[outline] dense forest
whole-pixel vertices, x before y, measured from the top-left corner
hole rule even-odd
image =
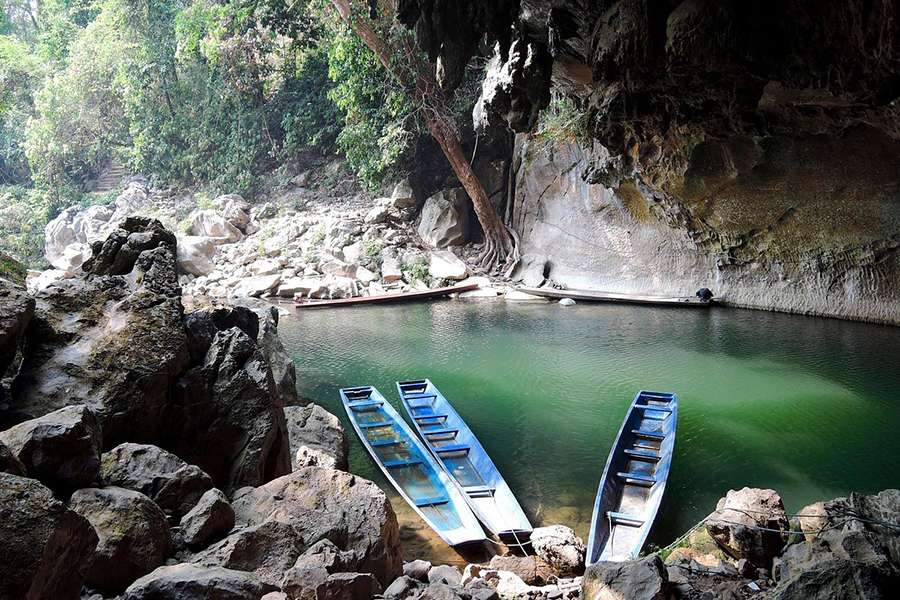
[[[386,74],[364,43],[345,26],[329,1],[313,0],[3,0],[0,25],[0,230],[9,250],[31,264],[40,264],[43,225],[66,205],[108,202],[111,194],[90,194],[90,182],[109,164],[119,164],[162,185],[201,186],[253,197],[263,177],[276,177],[304,152],[340,153],[364,183],[374,187],[401,171],[423,130],[421,118],[405,91]],[[478,73],[471,72],[451,100],[450,108],[460,114],[469,113],[477,89]]]

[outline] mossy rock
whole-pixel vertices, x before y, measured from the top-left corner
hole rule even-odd
[[[25,266],[9,255],[4,252],[0,251],[0,278],[6,279],[16,284],[24,286],[27,270]]]

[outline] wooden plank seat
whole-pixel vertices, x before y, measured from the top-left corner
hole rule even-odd
[[[636,485],[642,487],[652,487],[656,482],[656,478],[652,476],[649,476],[636,473],[618,472],[616,476],[627,484]]]
[[[363,401],[361,402],[354,402],[349,404],[349,406],[352,410],[357,411],[369,408],[375,407],[379,407],[384,403],[380,401]]]
[[[404,440],[398,439],[389,439],[387,440],[382,440],[370,441],[370,445],[373,447],[383,447],[402,444]]]
[[[624,453],[628,456],[634,459],[650,462],[657,462],[662,458],[657,452],[635,449],[625,449]]]
[[[403,459],[388,461],[384,461],[383,465],[388,468],[395,468],[399,467],[412,466],[418,464],[422,464],[422,460],[415,458],[411,459]]]
[[[609,511],[607,515],[613,525],[622,525],[630,527],[640,527],[644,525],[644,520],[638,517],[624,513],[619,512]]]
[[[415,505],[418,507],[424,507],[445,504],[449,502],[449,498],[446,496],[436,496],[432,497],[427,497],[415,500]]]
[[[358,423],[358,426],[362,429],[368,429],[381,427],[392,426],[392,422],[385,420],[381,421],[366,423]]]
[[[438,447],[433,448],[436,452],[440,454],[444,453],[467,452],[470,450],[470,446],[466,445],[456,444],[458,445],[450,445]]]
[[[665,439],[665,435],[659,432],[634,429],[630,432],[634,435],[640,438],[655,441],[661,441]]]

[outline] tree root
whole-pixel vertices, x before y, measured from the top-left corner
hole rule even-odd
[[[488,274],[498,274],[504,277],[509,277],[520,261],[519,244],[519,238],[515,231],[504,224],[503,229],[496,235],[485,235],[485,242],[483,251],[477,260],[478,269]]]

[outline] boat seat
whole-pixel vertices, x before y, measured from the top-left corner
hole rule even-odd
[[[402,444],[404,440],[400,439],[389,439],[387,440],[383,440],[371,441],[370,444],[373,447],[382,447]]]
[[[459,445],[450,445],[438,447],[434,447],[435,452],[440,453],[463,452],[468,452],[471,446],[467,445],[457,444]]]
[[[459,429],[451,428],[444,428],[440,429],[434,430],[429,430],[423,433],[425,436],[429,438],[432,436],[445,435],[451,435],[449,436],[454,437],[459,433]]]
[[[671,413],[672,409],[667,407],[661,406],[652,405],[636,404],[635,408],[658,411],[660,412]]]
[[[637,449],[625,449],[624,453],[628,456],[638,460],[643,460],[649,462],[658,462],[662,457],[656,452]]]
[[[436,394],[412,393],[404,393],[404,399],[432,399],[436,398]]]
[[[634,435],[640,438],[656,441],[661,441],[665,439],[665,434],[659,432],[653,431],[649,431],[634,429],[630,431]]]
[[[440,414],[435,413],[427,415],[417,415],[413,418],[418,421],[422,420],[437,419],[441,419],[446,420],[449,415],[447,414]]]
[[[626,483],[643,487],[652,487],[657,481],[655,477],[634,473],[618,472],[617,477]]]
[[[384,420],[386,421],[380,421],[365,423],[357,423],[361,429],[367,429],[381,427],[390,426],[394,424],[390,421]]]
[[[365,401],[361,402],[356,402],[349,404],[349,407],[355,411],[364,409],[369,408],[381,406],[384,403],[381,401]]]
[[[385,461],[381,464],[388,468],[410,466],[423,463],[420,459],[412,458],[414,459],[402,459],[389,461]]]
[[[622,525],[632,527],[640,527],[644,525],[644,520],[638,517],[624,513],[611,511],[607,511],[607,515],[613,525]]]
[[[434,497],[428,497],[415,500],[415,505],[418,507],[422,507],[449,503],[449,498],[446,496],[436,496]]]
[[[486,497],[493,496],[495,488],[488,486],[468,486],[463,488],[463,491],[468,495],[472,497]]]

